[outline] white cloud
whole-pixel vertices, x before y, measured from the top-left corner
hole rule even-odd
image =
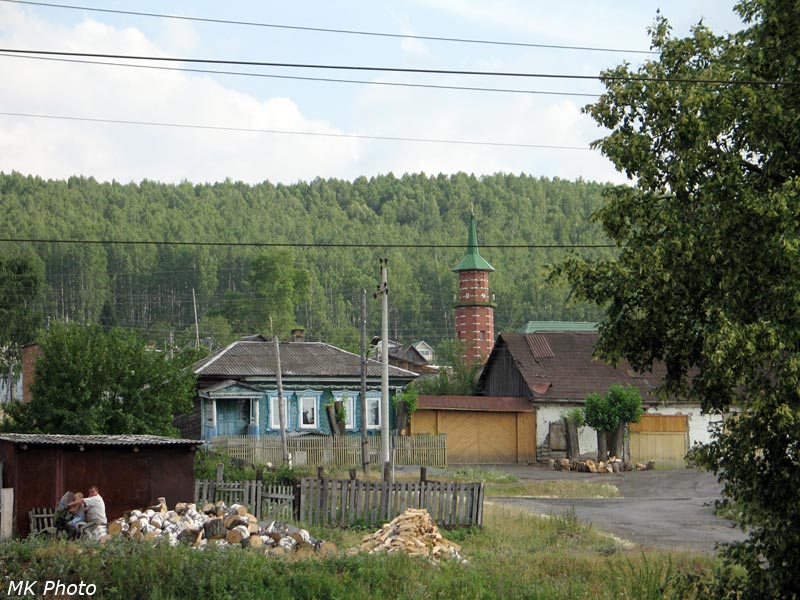
[[[360,141],[335,138],[158,127],[0,116],[0,169],[62,178],[77,174],[124,181],[140,179],[210,181],[232,178],[251,182],[265,180],[287,182],[319,176],[335,176],[347,164],[359,158]],[[4,83],[0,90],[0,111],[211,126],[337,133],[337,129],[323,121],[306,118],[290,98],[278,97],[260,100],[251,95],[225,87],[208,77],[183,73],[0,57],[3,63]],[[0,44],[11,47],[62,49],[85,51],[164,55],[163,49],[135,28],[117,29],[90,19],[70,28],[50,25],[12,7],[0,10],[0,21],[13,24],[0,30]]]

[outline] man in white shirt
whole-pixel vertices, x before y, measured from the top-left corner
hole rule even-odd
[[[84,498],[83,502],[86,509],[86,520],[87,524],[94,524],[106,526],[107,522],[104,499],[100,496],[97,486],[92,485],[89,489],[88,496]]]

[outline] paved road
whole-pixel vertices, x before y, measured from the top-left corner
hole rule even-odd
[[[714,514],[714,501],[720,498],[720,486],[713,475],[692,469],[647,471],[606,475],[556,472],[538,467],[498,466],[497,469],[509,472],[521,479],[549,480],[556,479],[578,479],[615,484],[623,497],[612,499],[558,499],[494,498],[490,501],[516,506],[542,514],[563,514],[574,508],[578,518],[646,548],[667,549],[683,549],[706,552],[712,552],[716,544],[740,540],[745,537],[743,532],[732,527],[729,521]]]

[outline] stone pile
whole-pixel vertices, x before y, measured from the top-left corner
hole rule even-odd
[[[267,554],[287,554],[306,555],[316,553],[333,553],[338,550],[333,543],[314,538],[306,530],[276,521],[259,521],[244,505],[234,504],[229,507],[222,502],[205,504],[200,510],[194,503],[178,502],[172,510],[168,510],[165,499],[161,498],[156,506],[141,510],[133,510],[108,525],[107,539],[119,536],[137,540],[151,540],[166,539],[171,545],[184,544],[196,547],[211,545],[262,549]]]
[[[454,558],[458,560],[463,560],[460,553],[462,547],[444,538],[440,533],[436,525],[426,509],[418,509],[410,508],[388,523],[383,525],[381,529],[364,537],[359,550],[370,553],[385,552],[389,553],[402,552],[412,555],[427,557],[435,562],[443,558]]]

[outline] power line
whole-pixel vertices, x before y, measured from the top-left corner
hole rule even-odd
[[[124,63],[73,59],[0,53],[1,56],[12,58],[107,66],[166,71],[240,76],[305,81],[398,87],[501,93],[527,94],[532,95],[549,95],[583,97],[597,98],[601,93],[586,93],[486,87],[426,84],[402,82],[395,82],[360,80],[332,78],[295,76],[259,73],[236,71],[228,71],[209,69],[200,69]]]
[[[302,63],[185,58],[117,54],[0,48],[0,52],[4,53],[61,56],[154,61],[255,66],[266,67],[308,69],[387,72],[441,75],[460,75],[529,78],[539,78],[641,82],[685,83],[698,84],[780,86],[800,84],[796,81],[778,81],[686,78],[635,76],[587,75],[548,73],[511,72],[409,68],[376,66],[350,65],[337,65]]]
[[[454,140],[430,138],[412,138],[408,137],[316,132],[267,129],[187,124],[163,122],[97,118],[0,111],[0,115],[19,117],[116,124],[205,130],[271,134],[370,140],[377,141],[389,141],[480,146],[524,148],[530,149],[593,150],[589,147],[550,145],[467,140]]]
[[[606,52],[640,54],[658,54],[657,51],[584,46],[547,44],[503,41],[482,39],[404,34],[358,30],[327,28],[224,19],[220,19],[146,12],[119,10],[42,2],[27,0],[1,0],[6,2],[55,8],[70,9],[125,15],[150,17],[208,23],[258,27],[325,33],[380,37],[475,44],[548,49]]]
[[[379,244],[355,243],[283,242],[248,242],[174,241],[136,240],[89,240],[67,239],[25,238],[0,238],[0,243],[48,243],[71,244],[97,244],[154,245],[177,246],[241,247],[277,247],[310,248],[370,248],[374,249],[415,248],[434,249],[455,248],[464,249],[464,243],[457,244],[394,243],[390,242]],[[514,249],[578,249],[601,248],[617,248],[612,244],[491,244],[481,243],[481,248]]]

